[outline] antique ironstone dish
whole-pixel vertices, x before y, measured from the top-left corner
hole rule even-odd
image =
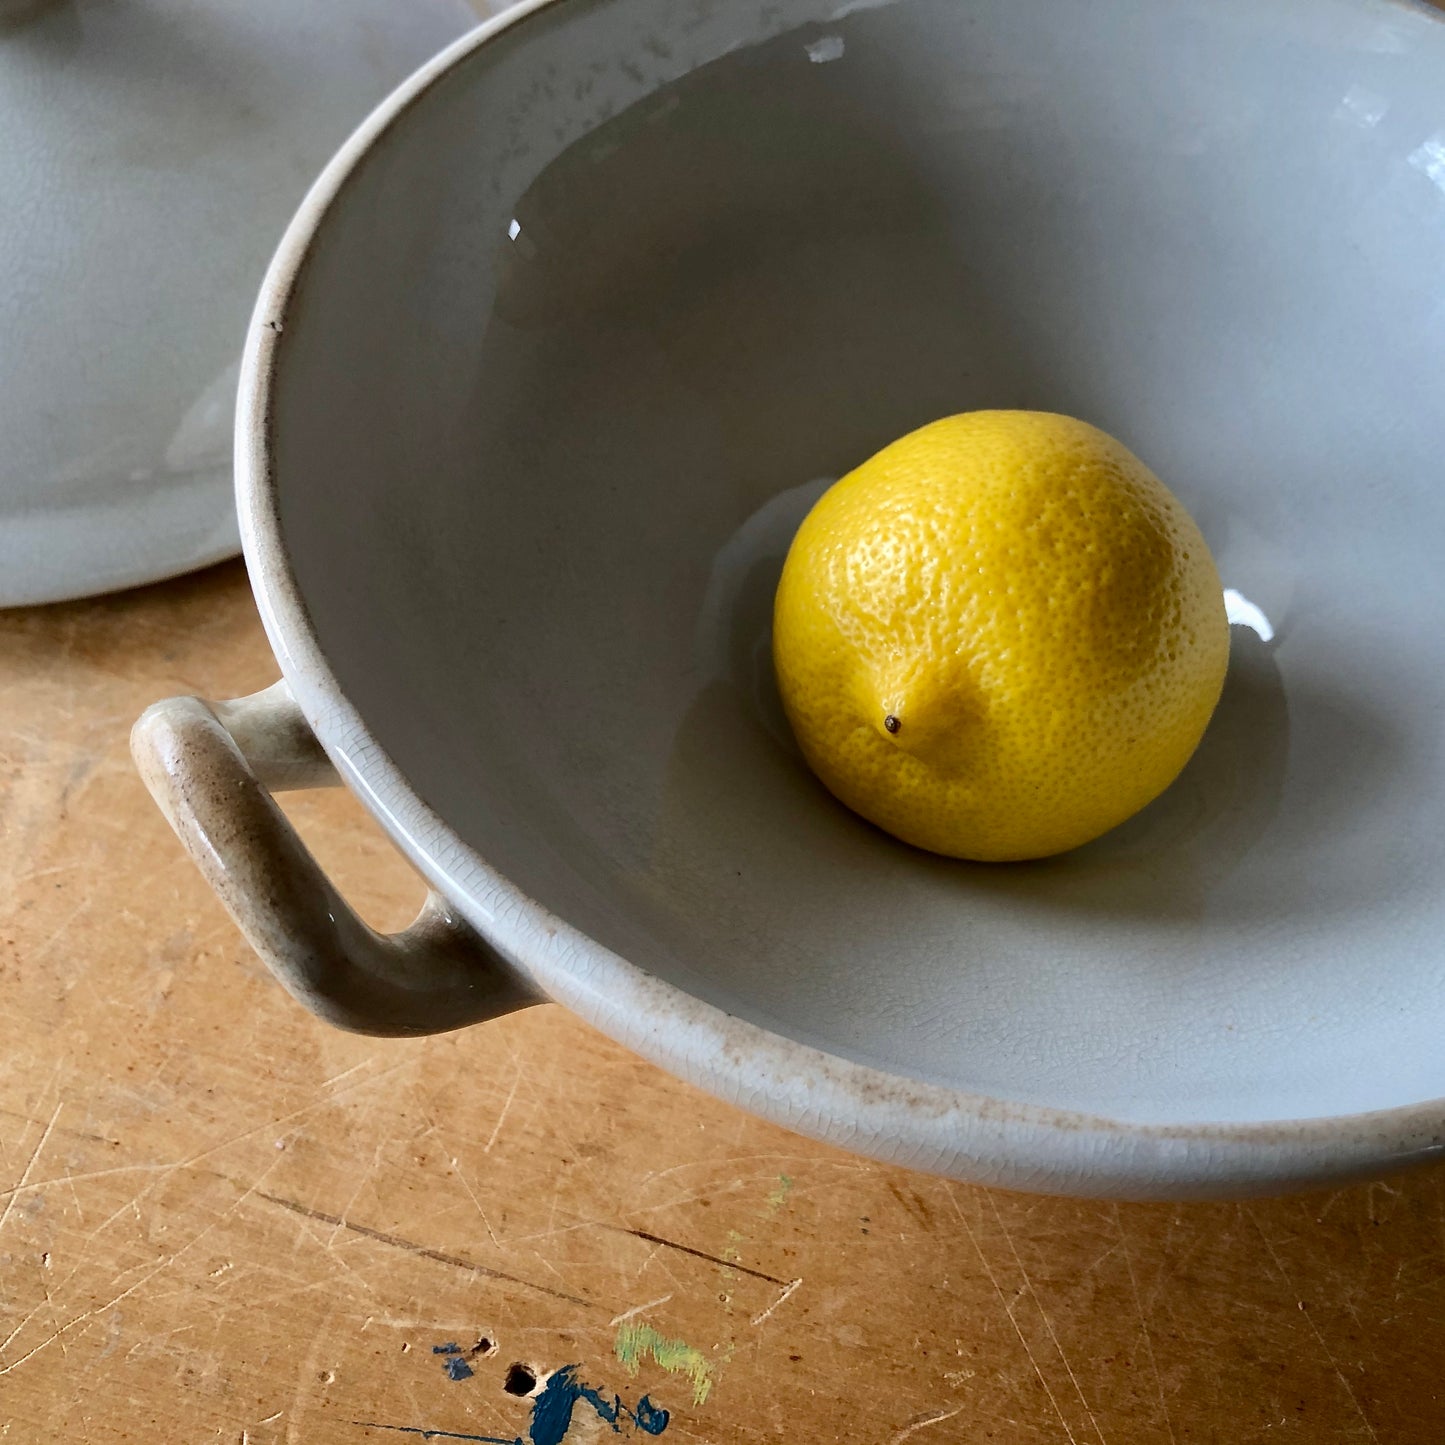
[[[213,708],[189,698],[157,705],[137,727],[136,752],[157,797],[252,940],[296,995],[339,1024],[394,1033],[455,1026],[550,997],[676,1074],[788,1126],[868,1154],[972,1180],[1084,1194],[1187,1196],[1279,1188],[1385,1170],[1445,1150],[1445,568],[1445,397],[1445,27],[1429,8],[1387,0],[900,0],[887,4],[808,0],[561,0],[524,6],[446,51],[373,115],[320,179],[279,249],[249,334],[237,436],[239,507],[250,574],[285,681],[266,695]],[[894,843],[836,805],[807,773],[778,714],[766,651],[772,590],[791,531],[821,487],[892,437],[947,412],[999,405],[1057,409],[1103,425],[1148,461],[1191,508],[1216,552],[1236,625],[1225,697],[1195,762],[1156,805],[1098,843],[1048,863],[984,868],[935,859]],[[333,767],[431,883],[433,899],[411,932],[380,939],[334,894],[270,800],[270,788],[322,782]]]

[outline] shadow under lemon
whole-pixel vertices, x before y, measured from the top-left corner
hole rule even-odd
[[[1031,863],[976,864],[933,856],[892,839],[836,801],[809,770],[788,728],[774,684],[769,643],[772,601],[788,540],[826,481],[784,492],[750,522],[719,556],[697,634],[698,665],[709,678],[684,716],[667,769],[646,890],[677,916],[781,963],[800,947],[816,957],[835,943],[852,951],[871,937],[880,952],[917,942],[913,920],[938,913],[944,896],[961,936],[979,910],[1025,918],[1064,914],[1159,927],[1161,938],[1202,921],[1281,924],[1295,913],[1363,909],[1384,902],[1397,887],[1390,861],[1351,848],[1350,833],[1408,781],[1406,750],[1381,719],[1338,678],[1313,678],[1285,685],[1276,650],[1247,627],[1233,626],[1230,666],[1220,703],[1197,752],[1175,782],[1153,803],[1105,836],[1068,854]]]

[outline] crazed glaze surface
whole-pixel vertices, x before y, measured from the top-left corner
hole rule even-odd
[[[1086,1193],[1185,1194],[1277,1187],[1441,1153],[1440,791],[1438,507],[1441,210],[1445,197],[1429,137],[1444,130],[1445,29],[1413,8],[1377,3],[1091,7],[1088,25],[1045,5],[699,6],[680,13],[634,0],[530,8],[442,57],[361,130],[315,188],[282,246],[253,323],[237,443],[243,534],[267,628],[291,688],[339,770],[438,890],[537,987],[675,1073],[793,1127],[875,1155],[982,1181]],[[910,855],[832,807],[791,755],[757,662],[771,576],[817,485],[913,421],[985,403],[1049,407],[1095,420],[1151,460],[1202,524],[1241,619],[1222,708],[1197,760],[1161,803],[1094,849],[1042,868],[972,871]]]
[[[316,170],[368,108],[473,18],[462,0],[310,0],[302,12],[289,0],[250,0],[243,5],[185,0],[146,0],[119,6],[100,0],[8,0],[0,8],[0,194],[7,198],[0,260],[0,606],[48,602],[153,580],[231,555],[238,549],[230,465],[238,338],[270,247]]]

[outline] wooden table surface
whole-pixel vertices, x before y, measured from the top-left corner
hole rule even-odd
[[[576,1442],[657,1436],[668,1442],[1146,1445],[1445,1441],[1445,1172],[1426,1172],[1322,1195],[1259,1202],[1182,1206],[1085,1203],[984,1191],[860,1160],[737,1113],[636,1059],[553,1005],[429,1041],[377,1041],[340,1034],[307,1016],[263,973],[152,807],[128,761],[127,728],[147,702],[181,691],[219,698],[263,687],[276,675],[239,563],[113,599],[0,615],[0,1213],[0,1440],[375,1445],[430,1437],[549,1445]],[[399,926],[422,889],[349,794],[326,791],[287,804],[325,864],[379,926]],[[563,1368],[538,1397],[515,1393]]]
[[[178,691],[225,698],[263,687],[277,676],[239,563],[112,599],[0,615],[0,1418],[0,1441],[260,1445],[398,1445],[425,1438],[548,1445],[622,1439],[791,1445],[1249,1445],[1445,1445],[1445,1170],[1285,1200],[1187,1206],[1076,1202],[979,1190],[860,1160],[737,1113],[641,1062],[553,1005],[429,1041],[378,1041],[339,1034],[301,1012],[268,978],[173,840],[129,765],[127,731],[145,704]],[[316,854],[378,927],[408,922],[423,890],[349,794],[329,792],[285,799]]]

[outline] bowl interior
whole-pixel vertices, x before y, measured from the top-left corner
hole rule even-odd
[[[885,1070],[997,1096],[1145,1122],[1282,1120],[1387,1107],[1445,1095],[1442,843],[1445,537],[1445,24],[1390,0],[1103,0],[900,0],[890,5],[572,0],[533,13],[472,53],[405,111],[353,174],[324,219],[286,318],[271,417],[282,536],[322,649],[375,738],[458,836],[529,895],[634,963],[749,1020]],[[1161,801],[1099,843],[1049,863],[985,868],[935,859],[891,841],[832,802],[802,764],[776,708],[767,649],[772,589],[792,530],[820,488],[888,440],[939,415],[991,405],[1076,413],[1124,439],[1183,498],[1210,539],[1238,619],[1227,692],[1198,756]]]

